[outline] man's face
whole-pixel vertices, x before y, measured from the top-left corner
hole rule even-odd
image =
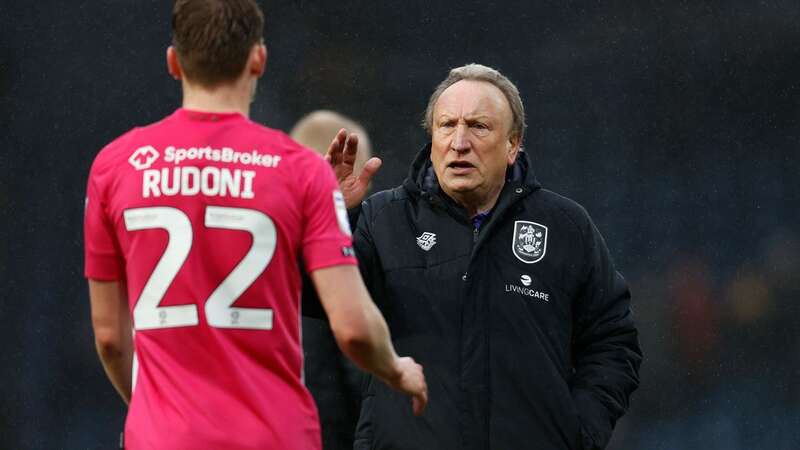
[[[498,88],[488,82],[463,80],[453,84],[442,93],[434,106],[432,121],[432,142],[431,161],[440,185],[449,196],[458,202],[481,208],[487,200],[493,202],[503,185],[507,167],[514,162],[519,149],[519,139],[510,137],[512,114],[507,100]]]

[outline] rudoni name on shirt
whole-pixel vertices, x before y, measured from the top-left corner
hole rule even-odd
[[[209,166],[201,168],[194,166],[179,167],[156,169],[149,169],[142,172],[142,198],[180,195],[185,196],[192,196],[202,194],[206,196],[214,196],[253,199],[255,195],[253,188],[253,182],[257,172],[252,170],[231,169],[223,167]]]

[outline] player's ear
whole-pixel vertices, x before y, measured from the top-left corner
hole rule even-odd
[[[178,80],[182,79],[182,69],[181,69],[178,57],[177,52],[173,46],[168,46],[166,53],[166,60],[168,73],[175,79]]]
[[[265,44],[261,41],[252,47],[248,65],[251,74],[257,77],[261,77],[264,73],[266,68],[267,54],[267,49]]]

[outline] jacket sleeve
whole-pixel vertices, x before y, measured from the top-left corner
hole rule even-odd
[[[382,272],[380,263],[376,248],[373,240],[372,229],[372,214],[373,206],[368,202],[362,202],[361,207],[348,211],[351,222],[355,222],[353,237],[353,245],[358,261],[360,272],[366,286],[372,297],[374,302],[380,306],[379,302],[380,298],[379,281],[382,276]]]
[[[301,295],[301,313],[303,317],[308,317],[327,321],[327,316],[322,305],[312,280],[309,275],[301,258],[298,259],[298,264],[300,268],[302,292]]]
[[[584,450],[604,449],[608,443],[617,420],[627,411],[631,394],[639,385],[639,369],[642,357],[630,304],[630,294],[626,281],[615,269],[604,240],[587,214],[585,218],[584,234],[585,256],[584,282],[573,309],[574,319],[572,350],[575,370],[571,384],[572,396],[581,419],[581,431]]]

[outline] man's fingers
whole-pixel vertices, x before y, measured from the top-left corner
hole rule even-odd
[[[337,133],[335,137],[339,144],[340,148],[343,148],[343,145],[347,137],[348,133],[346,129],[345,128],[341,128]]]
[[[342,159],[345,164],[352,165],[355,163],[356,158],[358,150],[358,137],[355,133],[351,133],[347,135],[343,146]]]
[[[365,164],[359,177],[359,181],[365,186],[370,183],[371,180],[378,171],[382,164],[382,160],[376,157],[371,157]]]
[[[327,160],[334,166],[340,162],[341,162],[341,156],[345,146],[345,142],[347,138],[347,130],[342,127],[336,135],[331,142],[326,153],[325,158]]]
[[[420,397],[415,396],[413,397],[412,398],[412,406],[413,414],[416,416],[420,416],[422,412],[423,407],[422,406],[422,401]]]
[[[427,405],[427,391],[423,391],[420,395],[416,395],[412,397],[412,406],[413,412],[415,416],[421,416],[425,409]]]
[[[418,372],[418,380],[416,380],[418,384],[417,389],[417,393],[412,396],[412,408],[415,416],[420,416],[425,409],[428,401],[428,393],[427,384],[423,373],[424,369],[421,365],[414,363],[414,367]]]

